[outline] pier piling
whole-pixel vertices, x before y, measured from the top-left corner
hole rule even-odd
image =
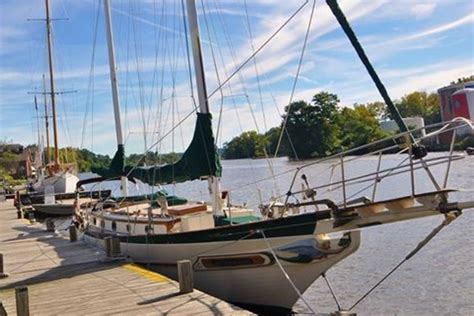
[[[55,230],[55,224],[53,219],[49,218],[45,221],[46,229],[49,232],[54,232]]]
[[[183,294],[193,292],[193,279],[191,262],[188,260],[181,260],[177,262],[180,291]]]
[[[5,273],[4,268],[4,264],[3,255],[4,254],[0,253],[0,279],[8,277],[8,275],[9,274]]]
[[[20,316],[29,316],[29,305],[28,292],[28,288],[25,286],[20,286],[15,288],[16,302],[16,307],[17,315]]]
[[[70,225],[69,228],[69,238],[71,242],[76,242],[77,240],[77,229],[75,225]]]

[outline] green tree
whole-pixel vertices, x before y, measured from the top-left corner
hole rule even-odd
[[[338,129],[341,146],[345,149],[354,148],[369,143],[387,136],[387,133],[382,130],[380,126],[377,118],[374,112],[371,111],[370,105],[365,106],[363,105],[355,105],[354,108],[344,108],[340,111],[338,121]]]
[[[411,93],[404,96],[400,101],[396,102],[396,105],[402,117],[420,117],[424,118],[426,125],[436,123],[441,121],[441,116],[439,104],[439,98],[437,93],[429,93],[421,91],[416,91]],[[387,109],[385,113],[385,117],[393,119],[392,114]]]
[[[275,155],[275,152],[278,145],[278,141],[279,141],[281,131],[281,127],[274,127],[270,129],[265,133],[265,135],[266,149],[269,156],[272,157]],[[285,153],[289,150],[286,147],[286,142],[282,141],[280,145],[279,153]],[[284,135],[282,136],[285,138],[288,136]]]
[[[293,150],[287,150],[286,154],[292,158],[308,159],[308,158],[324,156],[335,150],[339,146],[339,142],[337,138],[337,131],[335,124],[337,120],[338,112],[337,106],[339,102],[337,95],[326,92],[321,92],[313,96],[312,100],[309,104],[304,101],[295,102],[286,107],[283,121],[287,120],[286,127],[290,139],[296,152],[296,156]],[[290,144],[287,144],[286,148],[291,148]]]
[[[255,131],[248,131],[232,139],[231,141],[224,144],[224,158],[229,159],[254,158],[260,158],[265,156],[265,147],[267,143],[264,135],[259,134]]]
[[[470,75],[472,76],[458,78],[456,81],[451,81],[450,85],[451,84],[456,84],[463,83],[471,81],[474,81],[474,75]]]

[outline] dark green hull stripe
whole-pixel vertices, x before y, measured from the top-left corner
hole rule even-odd
[[[260,239],[264,236],[259,232],[263,230],[268,238],[293,236],[313,234],[315,230],[317,221],[330,218],[330,211],[321,211],[319,212],[306,214],[276,219],[230,226],[223,226],[210,229],[196,231],[166,234],[129,236],[119,236],[120,240],[125,243],[146,244],[168,244],[191,243],[230,241],[242,239]],[[86,234],[96,238],[104,238],[107,234],[95,233],[87,230]]]

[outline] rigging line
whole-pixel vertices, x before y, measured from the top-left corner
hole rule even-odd
[[[325,281],[330,291],[330,292],[334,299],[338,309],[338,311],[341,311],[341,306],[337,297],[331,285],[330,284],[328,278],[327,280],[326,272],[325,272],[321,274],[321,275]]]
[[[164,81],[165,67],[164,63],[161,67],[161,83],[159,95],[158,112],[157,114],[158,118],[156,123],[159,123],[159,125],[155,125],[157,128],[157,137],[159,140],[162,130],[164,130],[163,125],[163,110],[164,104],[163,106],[164,96]],[[163,60],[166,60],[166,56],[167,52],[166,45],[167,34],[164,34],[161,39],[161,45],[163,52]],[[162,1],[161,15],[164,16],[166,1]],[[156,146],[157,152],[161,152],[161,144]],[[158,158],[159,163],[161,163],[161,158]],[[165,19],[164,23],[167,25],[167,20]]]
[[[221,87],[227,84],[236,74],[240,72],[241,69],[261,51],[279,32],[298,14],[306,5],[309,1],[310,0],[305,0],[305,2],[286,20],[268,39],[252,54],[226,79],[224,80],[220,86],[219,86],[208,95],[208,99],[212,97]]]
[[[158,34],[157,33],[156,28],[153,28],[154,50],[155,50],[154,61],[153,71],[151,85],[150,97],[148,107],[148,120],[147,124],[149,127],[151,120],[155,121],[153,132],[156,131],[156,116],[153,120],[152,108],[153,98],[155,91],[155,82],[157,79],[158,59],[159,43],[159,39],[161,35],[161,27]],[[157,14],[156,1],[153,1],[153,20],[155,24],[160,24],[161,24],[162,15],[160,15],[160,19],[159,23],[157,21]],[[154,142],[154,133],[153,133],[151,139]]]
[[[267,45],[270,40],[278,34],[281,30],[283,28],[295,17],[308,2],[307,0],[302,6],[298,8],[298,10],[294,12],[286,22],[268,39],[266,41],[255,53],[250,56],[248,60],[241,65],[222,85],[222,86],[226,84],[232,77],[242,69],[245,64],[257,54],[263,47]],[[196,105],[192,112],[191,112],[184,117],[180,122],[164,135],[156,142],[150,147],[152,147],[163,140],[165,137],[169,135],[169,133],[174,131],[174,129],[181,125],[187,118],[193,114],[196,109]],[[128,173],[128,176],[135,169],[142,160],[144,156],[142,156],[136,164],[131,169]],[[211,95],[217,91],[220,87],[214,91]]]
[[[128,105],[130,82],[130,67],[129,69],[130,61],[130,42],[131,26],[130,19],[127,20],[126,31],[126,60],[125,73],[126,71],[125,80],[124,99],[125,119],[125,126],[124,130],[129,133],[130,133],[130,127],[127,117],[128,119]]]
[[[348,309],[350,311],[366,298],[369,295],[383,282],[401,266],[407,261],[415,255],[433,239],[440,231],[450,223],[456,219],[461,213],[453,217],[448,214],[445,214],[445,218],[441,224],[434,228],[432,232],[425,237],[421,242],[419,242],[417,246],[401,261],[388,273],[371,288],[358,300]]]
[[[143,133],[144,148],[147,148],[147,126],[145,98],[144,93],[145,95],[143,80],[142,81],[141,70],[142,66],[139,60],[139,55],[142,55],[142,50],[140,32],[137,33],[136,25],[136,21],[132,19],[132,26],[134,41],[133,40],[134,48],[136,69],[136,73],[138,85],[138,92],[141,111],[141,119],[142,123]],[[130,15],[135,15],[135,8],[131,0],[129,9],[133,14]]]
[[[288,105],[288,110],[281,128],[280,134],[275,151],[274,158],[276,158],[278,154],[283,136],[284,131],[285,131],[291,108],[294,96],[302,65],[304,56],[313,19],[316,4],[316,0],[313,0],[313,3],[308,24],[303,44],[302,50],[299,61],[296,74],[291,93]],[[293,151],[295,155],[296,160],[299,160],[298,156],[292,143],[291,139],[288,134],[288,139],[291,145]]]
[[[284,276],[293,288],[300,298],[310,310],[315,316],[317,314],[316,313],[313,309],[308,303],[305,299],[302,294],[291,279],[287,272],[286,272],[279,259],[266,237],[264,230],[259,231],[264,238],[264,240],[268,248],[272,254],[276,262]]]
[[[196,104],[194,94],[194,88],[192,76],[191,60],[190,56],[189,37],[187,24],[184,4],[184,0],[181,0],[181,5],[183,20],[184,30],[185,34],[186,54],[188,70],[188,76],[190,87],[191,93],[191,97],[193,101],[193,104],[196,108]]]
[[[266,118],[264,109],[262,91],[260,81],[259,73],[257,65],[257,60],[256,56],[253,60],[253,61],[256,77],[259,96],[261,109],[263,119],[264,127],[265,132],[269,131],[268,130],[266,122]],[[253,36],[250,21],[248,10],[247,2],[248,1],[244,0],[244,5],[246,17],[247,26],[247,30],[249,35],[252,52],[255,52],[255,49],[253,41]]]
[[[216,75],[217,81],[219,86],[221,85],[221,81],[219,73],[215,56],[214,49],[211,38],[211,32],[210,32],[208,20],[205,7],[203,1],[201,0],[201,5],[203,9],[203,12],[205,24],[209,42],[214,68]],[[224,101],[224,97],[222,89],[219,89],[219,90],[221,97],[219,112],[219,115],[217,127],[215,138],[215,144],[217,145],[219,137],[219,132],[221,127],[223,108]]]
[[[149,147],[148,148],[147,150],[149,150],[155,146],[159,143],[171,133],[187,119],[193,114],[196,112],[196,107],[194,107],[194,109],[189,113],[180,121],[173,127],[162,136],[154,143]],[[126,176],[129,176],[133,170],[135,170],[141,162],[143,160],[144,156],[142,155],[135,164],[130,170],[127,174]]]
[[[230,53],[235,66],[237,63],[237,59],[233,47],[232,42],[226,28],[226,25],[221,14],[218,14],[220,24],[221,28],[224,32],[224,36],[228,46],[230,49]],[[245,132],[244,131],[241,121],[236,102],[234,98],[232,98],[232,103],[237,117],[238,123],[241,133]],[[226,65],[224,59],[222,51],[218,45],[219,56],[222,64],[224,65],[224,74],[227,75],[227,70],[225,66]],[[244,91],[244,96],[248,95],[244,81],[241,74],[238,72],[238,77]],[[252,171],[252,176],[255,182],[255,177],[256,173],[254,172],[255,168],[251,159],[248,159],[248,163]],[[215,4],[216,8],[216,12],[220,12],[223,10],[219,6],[219,4],[216,0]],[[230,81],[227,87],[230,91],[230,95],[234,95]],[[216,28],[212,20],[211,20],[213,28],[214,33],[216,34],[215,30]],[[257,191],[258,189],[257,185],[256,187]],[[258,125],[255,127],[258,128]]]
[[[83,147],[85,139],[85,135],[87,124],[87,120],[89,109],[89,105],[91,105],[91,112],[93,112],[92,109],[94,97],[93,88],[94,90],[94,73],[95,63],[94,65],[98,30],[98,25],[100,17],[100,2],[98,2],[97,11],[95,19],[95,25],[93,39],[93,44],[92,49],[90,69],[89,73],[88,92],[86,100],[86,107],[84,117],[82,134],[81,141],[81,148]],[[93,127],[93,118],[91,121],[91,130]],[[93,133],[90,138],[93,139]]]
[[[253,60],[256,77],[259,96],[262,116],[263,118],[264,128],[265,134],[268,130],[266,120],[265,112],[263,103],[263,99],[259,73],[257,65],[257,56]],[[255,52],[255,49],[253,41],[253,37],[248,10],[247,2],[248,1],[244,0],[244,6],[246,15],[247,29],[250,38],[250,42],[252,50],[252,52]],[[274,177],[275,174],[272,161],[269,158],[266,145],[265,143],[263,149],[266,160],[268,164],[271,175]],[[279,187],[275,178],[273,178],[273,183],[276,195],[280,195],[280,191]],[[256,120],[248,96],[247,97],[253,118],[258,129]]]

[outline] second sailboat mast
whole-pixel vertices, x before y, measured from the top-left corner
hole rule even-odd
[[[50,78],[50,89],[51,99],[52,113],[53,125],[54,147],[54,168],[57,172],[59,168],[59,151],[58,142],[57,119],[55,101],[54,78],[54,71],[52,53],[52,45],[51,22],[50,15],[49,0],[45,0],[46,12],[46,26],[47,32],[48,54],[48,58]]]

